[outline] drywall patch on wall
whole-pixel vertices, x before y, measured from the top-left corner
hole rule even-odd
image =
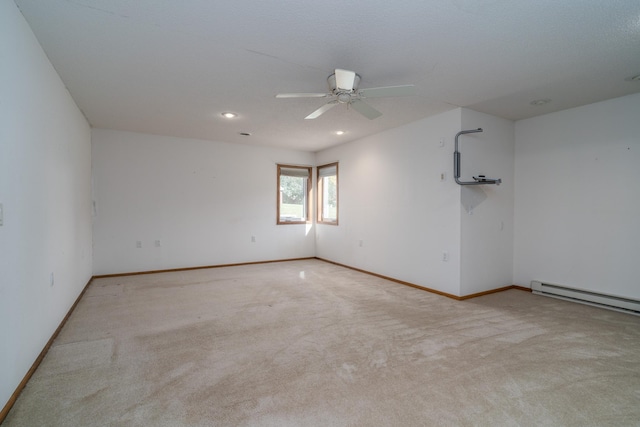
[[[480,186],[461,186],[461,203],[464,209],[467,214],[472,215],[474,208],[480,206],[487,198],[487,192]]]

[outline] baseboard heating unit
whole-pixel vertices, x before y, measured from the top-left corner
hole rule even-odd
[[[632,299],[573,288],[555,284],[544,283],[539,281],[531,281],[531,291],[535,294],[558,298],[590,305],[636,315],[640,315],[640,301]]]

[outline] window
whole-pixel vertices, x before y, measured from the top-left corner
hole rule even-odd
[[[318,202],[318,222],[322,223],[338,225],[338,163],[333,163],[317,167]]]
[[[278,185],[277,214],[277,224],[295,224],[306,223],[309,219],[309,195],[311,188],[311,167],[278,165],[277,172]]]

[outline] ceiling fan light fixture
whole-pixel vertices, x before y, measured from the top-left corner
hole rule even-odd
[[[232,119],[238,117],[238,114],[231,112],[223,112],[221,115],[226,118],[228,119]]]
[[[339,103],[349,103],[351,99],[351,97],[350,93],[341,92],[337,94],[337,99]]]
[[[415,89],[413,85],[407,85],[359,89],[360,75],[352,71],[341,69],[335,69],[334,73],[328,76],[327,81],[329,88],[329,93],[284,93],[276,94],[276,98],[334,98],[304,118],[307,120],[317,118],[332,108],[339,104],[346,104],[348,108],[352,108],[365,117],[372,120],[383,114],[362,100],[365,98],[380,98],[385,97],[408,96],[415,94]]]

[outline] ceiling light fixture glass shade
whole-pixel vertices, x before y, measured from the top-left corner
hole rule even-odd
[[[229,119],[236,118],[238,115],[236,113],[230,112],[224,112],[223,111],[222,116]]]

